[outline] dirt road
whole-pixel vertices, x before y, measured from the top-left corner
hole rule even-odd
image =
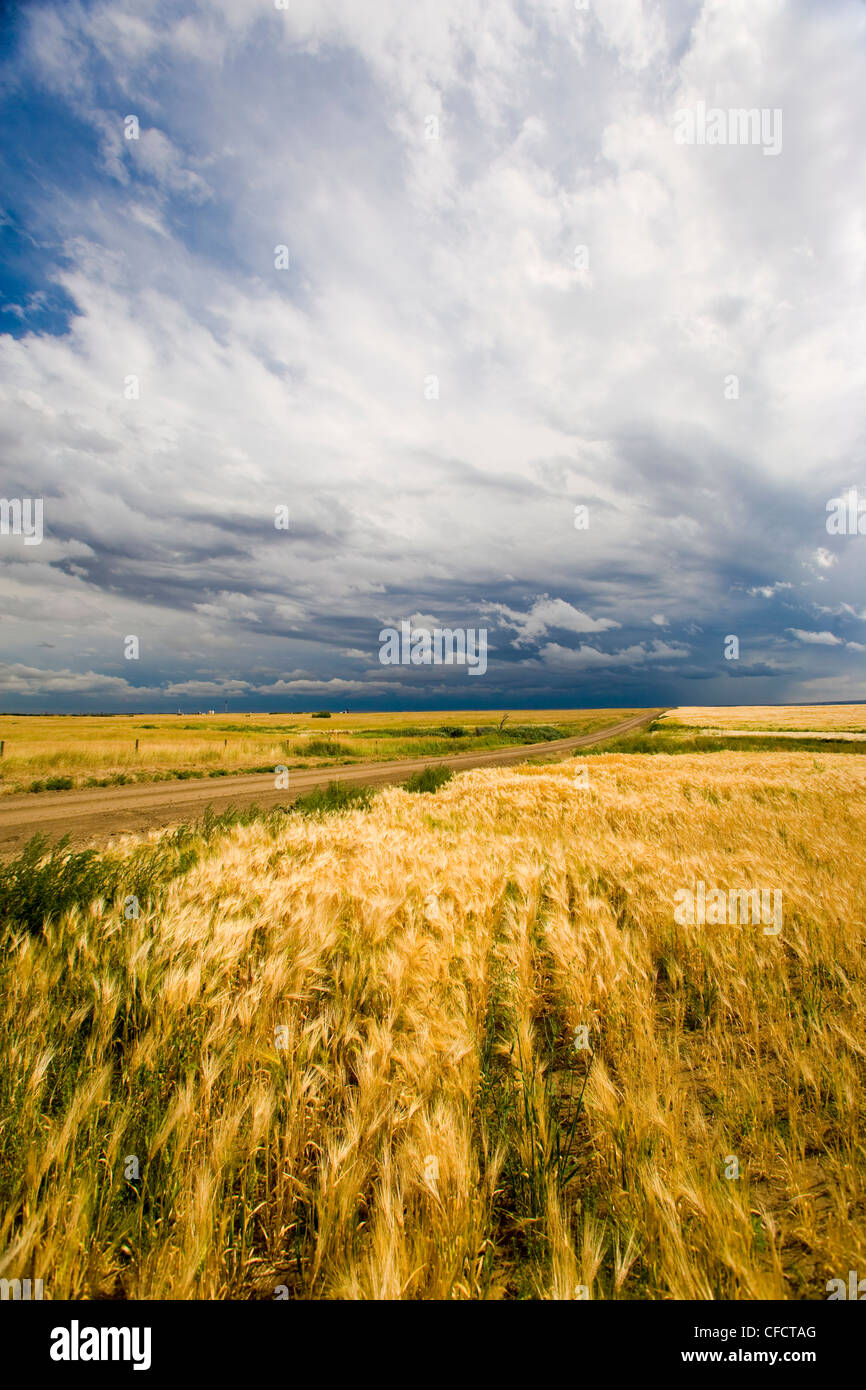
[[[257,804],[263,807],[290,804],[296,797],[331,781],[345,781],[377,786],[402,782],[430,765],[444,765],[456,771],[480,767],[513,765],[539,755],[549,756],[578,750],[642,727],[663,711],[653,710],[589,734],[550,742],[428,758],[290,771],[290,790],[275,790],[273,774],[255,774],[187,782],[143,784],[52,793],[20,794],[0,800],[0,857],[15,856],[34,834],[41,833],[54,840],[68,834],[74,845],[100,844],[118,835],[174,825],[199,817],[209,805],[219,812],[230,806]]]

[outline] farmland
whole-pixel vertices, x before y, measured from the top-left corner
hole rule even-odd
[[[866,756],[781,748],[768,752],[599,753],[555,765],[464,771],[432,791],[393,789],[223,821],[115,845],[109,854],[40,866],[37,858],[7,870],[0,1012],[0,1242],[5,1274],[44,1278],[48,1297],[426,1299],[824,1299],[827,1280],[866,1266],[866,1114],[864,921]],[[673,903],[697,882],[725,891],[753,887],[782,893],[782,930],[774,936],[759,923],[682,924]]]
[[[694,707],[684,706],[668,712],[663,718],[663,723],[687,726],[702,730],[745,731],[764,731],[836,734],[850,733],[866,735],[866,705],[858,704],[806,705]]]
[[[0,736],[5,746],[0,768],[0,795],[268,772],[280,765],[295,769],[447,755],[455,752],[508,747],[589,733],[635,714],[638,710],[577,710],[484,712],[472,711],[333,715],[326,720],[310,714],[91,716],[0,716]]]

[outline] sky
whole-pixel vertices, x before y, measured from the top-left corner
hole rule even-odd
[[[866,514],[866,140],[866,6],[859,0],[399,0],[100,0],[33,2],[0,7],[0,498],[0,710],[63,711],[548,708],[866,700],[866,540],[857,527],[858,492]],[[382,664],[382,631],[402,624],[488,634],[485,671],[459,664]],[[854,522],[828,531],[833,499],[852,496]],[[738,139],[737,110],[764,113]]]

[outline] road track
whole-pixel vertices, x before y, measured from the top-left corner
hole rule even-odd
[[[34,834],[44,834],[51,842],[67,835],[74,846],[101,844],[120,835],[167,827],[198,818],[209,805],[216,811],[256,804],[264,808],[290,804],[296,797],[334,780],[377,786],[400,783],[430,765],[443,765],[455,771],[486,767],[509,766],[542,755],[548,757],[572,752],[639,729],[652,721],[663,711],[653,710],[591,733],[555,741],[435,757],[291,771],[289,790],[276,790],[272,773],[186,781],[150,783],[50,793],[20,793],[0,800],[0,857],[8,858],[17,854]]]

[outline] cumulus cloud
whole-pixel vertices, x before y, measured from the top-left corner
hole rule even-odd
[[[243,695],[250,689],[249,684],[245,682],[230,680],[224,681],[213,681],[192,680],[168,684],[165,688],[164,694],[171,698],[191,696],[200,697],[208,696],[224,698]]]
[[[258,694],[310,693],[323,694],[336,694],[384,691],[396,687],[401,688],[399,681],[395,683],[375,680],[362,681],[333,678],[329,680],[300,679],[280,680],[268,685],[258,686]]]
[[[578,633],[599,632],[620,627],[620,623],[611,619],[594,619],[561,598],[552,598],[545,594],[535,600],[529,611],[521,613],[502,604],[490,605],[488,611],[498,617],[502,625],[516,630],[517,635],[513,640],[513,646],[523,646],[535,644],[551,630],[556,629]]]
[[[641,666],[648,662],[667,660],[681,660],[689,655],[689,648],[683,645],[654,641],[648,644],[642,643],[610,652],[605,652],[586,644],[581,644],[576,648],[567,648],[555,643],[544,644],[539,653],[540,660],[547,665],[562,670],[583,670]]]
[[[0,690],[14,694],[29,695],[91,695],[108,696],[151,695],[158,693],[151,689],[135,689],[124,679],[105,675],[93,671],[51,670],[27,666],[19,663],[12,664],[2,663],[0,667]]]

